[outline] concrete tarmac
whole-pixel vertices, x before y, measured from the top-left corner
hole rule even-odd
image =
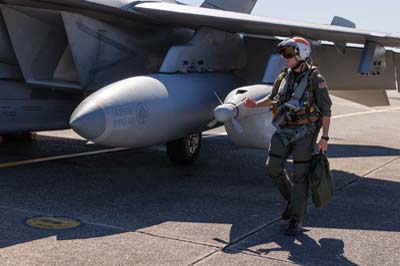
[[[337,189],[333,201],[325,209],[317,209],[310,203],[304,223],[306,231],[296,238],[283,235],[287,224],[279,218],[285,204],[266,173],[265,164],[267,151],[240,148],[231,143],[221,128],[206,132],[200,158],[195,166],[179,168],[172,166],[167,159],[164,146],[143,149],[115,150],[89,143],[69,131],[41,132],[35,142],[11,142],[0,145],[0,265],[183,265],[325,265],[400,265],[400,94],[390,92],[391,107],[371,108],[335,98],[330,142],[328,154]],[[39,229],[26,224],[26,220],[38,216],[61,216],[78,220],[82,225],[71,229]]]

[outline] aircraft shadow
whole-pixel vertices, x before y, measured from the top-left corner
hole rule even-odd
[[[85,140],[67,138],[61,137],[43,136],[39,136],[36,141],[20,139],[8,139],[3,143],[0,144],[0,163],[16,160],[22,160],[38,158],[76,153],[97,150],[105,147],[96,144],[86,145],[87,141]]]
[[[400,149],[385,147],[373,145],[359,145],[337,144],[330,144],[329,147],[328,156],[331,158],[335,158],[358,157],[369,157],[390,156],[400,156]]]
[[[182,239],[206,242],[217,245],[223,243],[234,243],[255,229],[279,218],[284,203],[266,174],[265,167],[266,151],[238,148],[221,138],[212,138],[205,140],[201,156],[196,166],[179,168],[170,165],[163,150],[143,149],[9,168],[0,169],[0,211],[2,219],[0,225],[0,248],[7,247],[56,235],[58,240],[85,239],[124,233],[138,230]],[[344,184],[355,179],[361,179],[356,184],[338,192],[330,205],[322,210],[311,210],[305,222],[306,227],[400,232],[399,214],[396,208],[400,203],[400,182],[359,177],[352,173],[336,170],[332,170],[339,183]],[[290,252],[290,261],[301,264],[309,259],[318,261],[322,255],[308,256],[302,250],[313,250],[324,253],[339,265],[347,265],[348,260],[343,255],[343,240],[324,238],[317,241],[304,234],[297,238],[286,238],[282,233],[283,228],[279,227],[276,233],[256,238],[249,237],[226,249],[227,254],[248,250],[257,245],[274,242],[282,249]],[[64,231],[51,231],[34,229],[24,224],[25,218],[34,215],[23,210],[32,210],[39,213],[78,218],[88,222],[77,228]],[[374,147],[358,145],[330,145],[330,157],[349,157],[358,156],[354,149],[365,155],[363,163],[374,159],[367,157],[399,155],[400,151],[383,147]],[[231,225],[225,239],[220,240],[219,231],[204,233],[200,226],[205,223]],[[173,222],[189,226],[181,229],[175,228]],[[62,138],[58,143],[57,151],[64,147]],[[272,250],[265,249],[255,252],[267,254]],[[273,227],[264,230],[275,231]],[[99,224],[113,225],[108,227]],[[295,243],[296,239],[301,245]]]

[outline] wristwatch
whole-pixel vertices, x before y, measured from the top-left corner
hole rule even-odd
[[[330,136],[322,136],[321,139],[323,139],[327,141],[328,142],[330,138],[328,137]]]

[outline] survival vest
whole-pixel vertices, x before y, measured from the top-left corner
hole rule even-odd
[[[273,116],[273,124],[277,127],[288,125],[303,125],[316,122],[320,119],[320,113],[316,105],[314,95],[314,82],[319,72],[316,67],[312,66],[307,70],[299,74],[299,75],[295,80],[291,74],[292,70],[288,69],[281,73],[278,77],[274,85],[272,92],[273,99],[271,103],[271,109]]]

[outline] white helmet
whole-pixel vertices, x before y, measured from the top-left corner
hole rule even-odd
[[[288,59],[294,57],[299,61],[306,61],[309,57],[311,52],[311,48],[310,44],[306,39],[299,37],[295,37],[288,39],[281,42],[277,46],[279,54],[283,57]]]

